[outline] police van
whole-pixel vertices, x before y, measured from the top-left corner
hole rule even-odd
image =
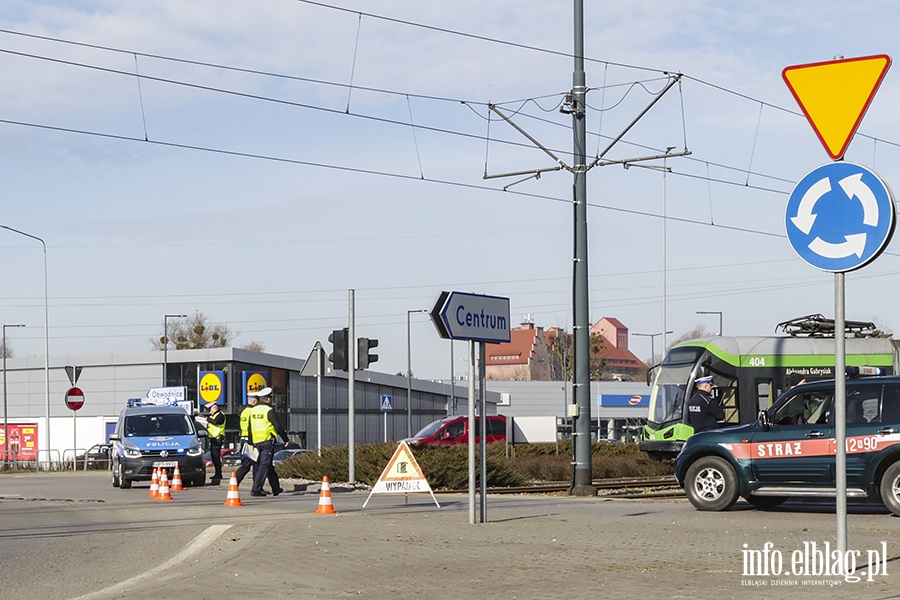
[[[203,428],[199,428],[192,417],[190,403],[181,403],[166,401],[130,400],[119,416],[114,434],[109,437],[112,444],[110,465],[113,486],[128,490],[135,481],[151,481],[154,468],[167,468],[171,474],[178,465],[182,481],[187,485],[201,486],[205,484],[206,472],[200,438],[206,437],[207,433]]]
[[[829,380],[799,385],[789,390],[771,407],[760,412],[757,423],[697,433],[688,439],[675,462],[676,477],[693,505],[700,510],[727,510],[741,496],[757,508],[771,509],[792,497],[836,497],[836,438],[834,408],[835,381]],[[900,516],[900,376],[850,378],[846,382],[846,497],[882,502],[894,515]],[[848,374],[853,375],[865,368],[849,367]]]

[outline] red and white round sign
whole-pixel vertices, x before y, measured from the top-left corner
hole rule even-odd
[[[66,391],[65,400],[66,405],[70,410],[76,411],[82,407],[84,403],[84,393],[79,387],[73,387]]]

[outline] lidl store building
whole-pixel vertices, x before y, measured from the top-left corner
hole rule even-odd
[[[249,391],[268,386],[273,388],[273,408],[279,412],[292,439],[304,447],[343,445],[348,442],[349,387],[348,373],[331,371],[320,377],[301,359],[233,348],[50,357],[49,366],[43,357],[9,358],[3,373],[4,428],[0,429],[0,457],[5,449],[8,430],[11,459],[60,462],[109,439],[121,410],[133,399],[178,397],[197,408],[213,398],[227,415],[227,444],[236,444],[239,434],[238,415]],[[466,414],[468,403],[468,382],[435,382],[365,370],[354,373],[354,438],[360,444],[403,439],[435,420],[454,414]],[[566,397],[573,398],[561,382],[509,382],[491,381],[486,384],[485,402],[487,414],[558,416],[564,422]],[[599,415],[595,429],[601,437],[620,438],[622,432],[646,415],[646,386],[619,388],[614,384],[591,384]],[[67,406],[67,393],[73,386],[70,375],[79,372],[74,386],[83,391],[83,405],[75,411]],[[630,398],[632,403],[604,410],[598,403],[605,393],[610,398]],[[640,404],[633,400],[644,395]]]

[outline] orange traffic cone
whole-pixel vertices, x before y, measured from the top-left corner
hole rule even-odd
[[[159,488],[158,469],[154,467],[152,474],[151,484],[149,492],[147,496],[151,498],[155,498],[158,496]]]
[[[321,486],[319,504],[315,514],[337,514],[333,506],[331,492],[328,478],[326,475],[323,479]]]
[[[183,491],[184,489],[179,468],[180,467],[176,464],[173,476],[172,484],[170,487],[171,491]]]
[[[159,492],[156,499],[158,501],[169,501],[173,500],[170,491],[166,469],[161,469],[161,478],[159,486]]]
[[[226,500],[224,506],[229,507],[238,507],[243,506],[239,494],[239,488],[237,480],[236,473],[233,472],[230,478]]]

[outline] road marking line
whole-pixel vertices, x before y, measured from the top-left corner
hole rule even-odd
[[[141,574],[98,591],[81,596],[71,600],[89,600],[106,595],[124,592],[129,586],[154,576],[184,562],[187,558],[196,553],[214,541],[233,525],[214,525],[209,527],[179,552],[167,561]]]

